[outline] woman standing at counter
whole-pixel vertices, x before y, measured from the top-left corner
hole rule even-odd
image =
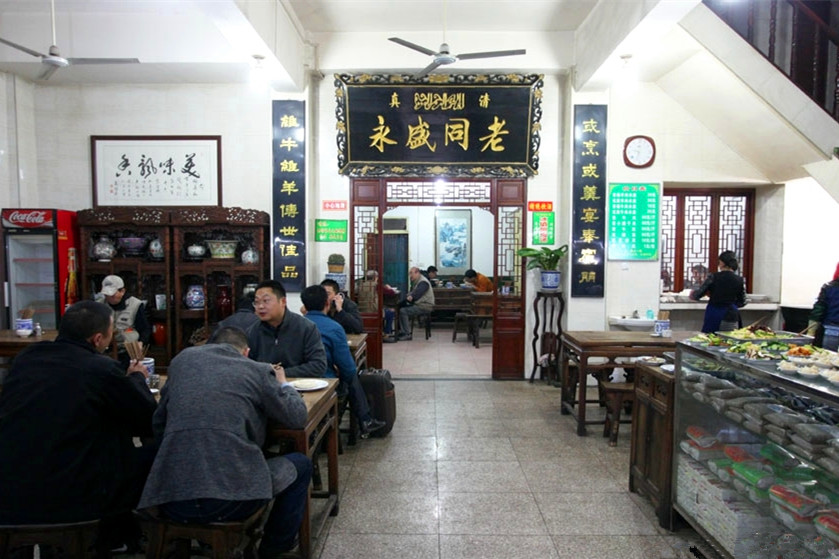
[[[815,344],[824,348],[836,351],[839,346],[839,266],[838,264],[832,280],[822,286],[816,302],[809,317],[808,334],[815,336]]]
[[[738,268],[738,264],[734,251],[724,251],[719,256],[718,272],[708,275],[702,285],[697,289],[691,292],[690,297],[696,301],[707,294],[711,296],[706,308],[702,332],[729,331],[741,326],[739,308],[745,306],[745,286],[743,278],[735,273]]]

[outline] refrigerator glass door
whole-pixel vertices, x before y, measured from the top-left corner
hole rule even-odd
[[[53,236],[49,234],[37,235],[7,234],[8,250],[8,272],[10,299],[10,327],[14,329],[14,319],[20,316],[21,309],[30,308],[34,310],[34,321],[40,323],[43,329],[56,329],[56,298],[55,257]]]

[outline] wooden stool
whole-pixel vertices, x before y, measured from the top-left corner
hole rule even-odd
[[[167,546],[174,543],[176,551],[174,557],[188,559],[190,555],[190,545],[192,538],[212,546],[212,559],[238,559],[255,555],[255,546],[262,536],[263,525],[273,501],[261,508],[245,520],[204,524],[194,524],[178,522],[160,518],[147,511],[138,514],[144,529],[148,536],[147,559],[162,559],[167,556]]]
[[[20,525],[0,525],[0,558],[4,559],[10,556],[11,551],[17,548],[38,545],[48,545],[63,549],[67,557],[80,558],[89,555],[88,550],[94,542],[100,520],[91,520],[82,522],[58,524]]]
[[[468,318],[469,314],[465,312],[456,312],[454,316],[453,328],[452,335],[452,342],[455,344],[459,326],[462,322],[466,322],[467,326],[467,339],[471,333],[469,330]]]
[[[428,340],[431,335],[431,312],[424,312],[419,314],[414,315],[411,320],[416,319],[418,325],[424,327],[425,333],[425,339]]]
[[[599,383],[606,401],[606,418],[603,435],[605,437],[609,436],[609,446],[616,446],[620,421],[621,408],[628,402],[633,402],[635,395],[633,383],[617,383],[600,381]]]

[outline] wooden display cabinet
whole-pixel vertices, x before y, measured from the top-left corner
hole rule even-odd
[[[171,244],[168,212],[157,208],[135,207],[99,207],[78,212],[80,239],[80,254],[78,259],[81,299],[92,299],[101,289],[102,280],[108,275],[119,275],[125,282],[127,294],[145,301],[148,318],[153,328],[163,328],[165,333],[162,345],[155,343],[153,332],[148,354],[164,372],[173,354],[172,336],[171,287]],[[97,252],[97,244],[105,237],[114,244],[117,253],[111,258],[103,258],[102,251]],[[135,247],[120,246],[118,239],[133,238],[142,239],[142,243]],[[149,246],[156,238],[160,243],[161,251],[150,251]]]
[[[635,402],[633,407],[629,485],[630,491],[642,493],[650,499],[656,511],[660,526],[673,530],[673,512],[671,504],[672,480],[671,468],[673,443],[674,385],[674,376],[655,366],[638,363],[635,369]]]
[[[171,221],[173,242],[172,255],[174,266],[173,278],[174,288],[172,307],[174,311],[175,333],[174,342],[176,352],[206,337],[217,323],[225,317],[218,303],[224,291],[229,293],[233,313],[247,285],[257,283],[269,277],[269,236],[270,218],[266,212],[232,207],[192,207],[172,210]],[[197,308],[189,308],[184,299],[191,287],[202,290],[205,303]],[[236,241],[232,254],[219,255],[211,250],[212,241]],[[258,255],[256,263],[249,249]],[[204,247],[204,254],[193,247]]]

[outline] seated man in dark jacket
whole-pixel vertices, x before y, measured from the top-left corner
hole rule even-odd
[[[137,505],[153,455],[152,447],[135,448],[131,437],[151,436],[151,419],[157,405],[146,384],[147,372],[141,363],[133,361],[127,371],[115,360],[100,353],[110,345],[114,332],[112,312],[106,305],[83,300],[70,307],[61,319],[58,337],[54,342],[44,341],[26,348],[14,360],[0,396],[0,524],[31,524],[72,522],[104,518],[100,533],[115,537],[109,544],[117,546],[140,533],[124,533],[134,525],[129,512]]]
[[[285,287],[277,280],[265,280],[257,286],[254,304],[256,313],[260,320],[247,330],[248,342],[250,349],[249,357],[254,360],[272,364],[283,369],[287,377],[323,377],[327,366],[326,357],[319,332],[313,323],[302,316],[288,311]]]
[[[311,461],[299,452],[265,460],[262,452],[269,418],[289,428],[301,429],[306,423],[307,411],[302,399],[280,370],[273,370],[269,364],[255,362],[247,358],[249,350],[244,332],[234,327],[222,327],[213,334],[206,345],[187,348],[173,359],[169,368],[169,379],[162,390],[160,404],[154,416],[154,431],[160,446],[141,499],[140,508],[158,506],[164,515],[178,521],[198,523],[241,520],[249,517],[276,495],[276,501],[266,522],[259,552],[261,557],[273,557],[292,549],[302,521],[312,469]]]
[[[358,306],[355,302],[345,297],[336,281],[329,279],[321,281],[320,285],[325,288],[329,299],[329,305],[328,316],[340,324],[346,333],[351,334],[359,334],[363,332],[363,325]]]

